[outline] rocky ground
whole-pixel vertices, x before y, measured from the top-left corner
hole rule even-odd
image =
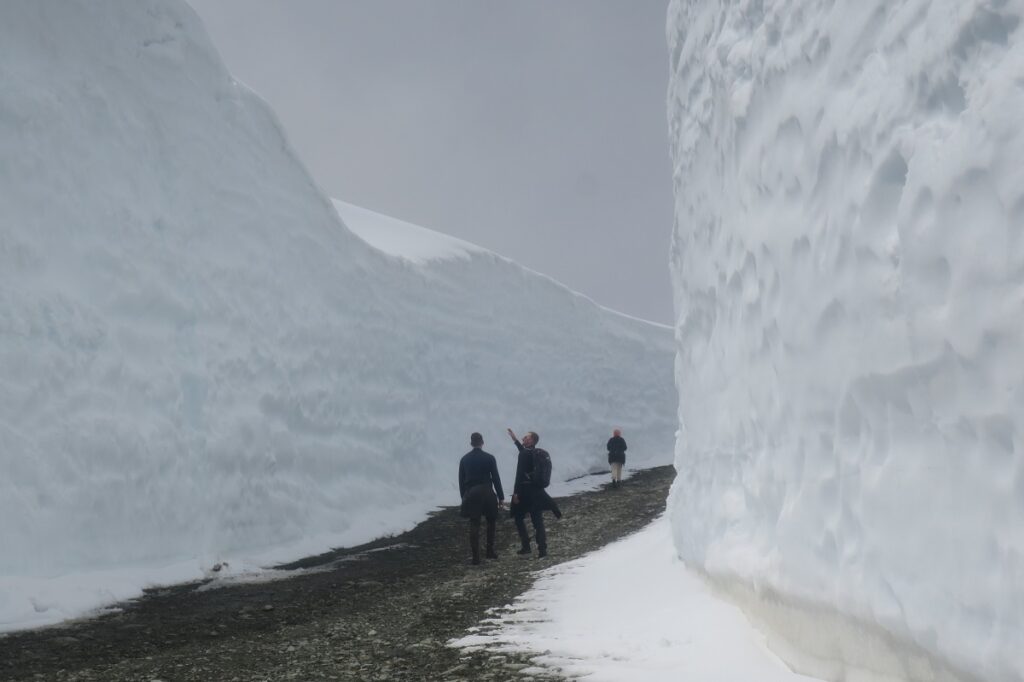
[[[466,522],[453,507],[440,511],[408,533],[306,559],[287,566],[289,578],[254,584],[197,583],[156,590],[110,614],[72,624],[0,637],[0,680],[136,681],[375,680],[561,680],[556,672],[537,668],[528,657],[484,650],[468,652],[445,645],[487,616],[488,609],[504,606],[530,587],[538,570],[582,555],[643,527],[661,513],[674,472],[671,466],[636,472],[617,489],[606,488],[558,500],[565,517],[557,522],[548,514],[549,558],[517,557],[518,542],[512,521],[503,513],[498,531],[499,560],[470,566]]]

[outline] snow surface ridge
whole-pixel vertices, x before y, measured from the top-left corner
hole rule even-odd
[[[434,507],[459,501],[454,476],[472,430],[482,432],[510,484],[515,456],[503,428],[537,429],[563,480],[601,465],[611,427],[624,427],[637,465],[669,462],[675,427],[672,339],[664,329],[606,313],[563,287],[508,263],[452,258],[423,269],[383,255],[349,232],[293,153],[268,106],[228,75],[195,14],[180,0],[69,0],[59,3],[11,0],[0,9],[0,287],[0,631],[50,623],[137,593],[147,585],[203,577],[213,564],[227,560],[232,571],[363,541],[412,526]]]
[[[336,199],[332,199],[335,208],[347,227],[365,242],[379,251],[421,266],[427,266],[434,262],[457,258],[485,257],[495,261],[500,261],[565,288],[568,292],[612,315],[669,330],[671,326],[637,317],[601,305],[580,292],[576,292],[548,275],[529,269],[509,259],[470,242]]]
[[[1024,195],[1023,3],[952,0],[796,0],[780,3],[673,0],[667,17],[672,73],[668,97],[677,214],[671,256],[677,315],[677,383],[680,399],[676,465],[681,473],[670,499],[676,546],[684,559],[739,594],[799,670],[832,680],[872,675],[888,679],[1024,680]]]
[[[333,198],[332,203],[345,225],[362,240],[379,251],[419,264],[454,258],[468,258],[471,254],[485,252],[480,247],[463,240],[414,224]]]

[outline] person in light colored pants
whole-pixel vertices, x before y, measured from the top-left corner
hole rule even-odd
[[[614,462],[610,464],[611,472],[611,476],[613,485],[617,485],[621,480],[622,475],[623,463],[619,462]]]
[[[621,480],[622,471],[625,461],[625,454],[627,447],[625,440],[622,437],[620,429],[614,429],[612,438],[607,442],[608,457],[608,461],[611,468],[612,483],[612,487],[618,487]]]

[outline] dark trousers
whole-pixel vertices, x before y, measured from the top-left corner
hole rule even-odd
[[[497,499],[490,483],[475,485],[468,490],[463,498],[461,509],[461,515],[470,519],[470,545],[474,563],[479,563],[480,557],[480,537],[481,516],[487,519],[486,551],[488,556],[494,556],[495,527],[498,509]]]
[[[543,514],[542,510],[538,509],[528,511],[534,531],[536,542],[539,550],[546,551],[546,533],[544,525]],[[528,549],[530,542],[525,523],[525,517],[527,512],[523,511],[515,514],[513,518],[523,547]]]
[[[479,561],[480,557],[480,538],[481,516],[477,515],[470,518],[470,544],[472,555],[474,561]],[[496,517],[488,516],[486,519],[486,554],[489,558],[494,555],[495,551]]]

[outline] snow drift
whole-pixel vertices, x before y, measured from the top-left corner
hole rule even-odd
[[[613,425],[626,428],[635,462],[668,461],[675,428],[671,330],[611,313],[552,281],[478,248],[456,249],[439,235],[429,257],[399,258],[382,253],[351,233],[293,154],[269,108],[227,74],[192,10],[178,0],[70,0],[58,3],[13,0],[0,7],[0,481],[0,629],[51,622],[157,582],[195,577],[218,559],[268,561],[362,540],[408,526],[436,505],[457,503],[456,467],[472,430],[482,431],[510,479],[514,452],[504,440],[504,426],[538,430],[564,479],[602,461],[604,441]]]
[[[670,499],[675,538],[680,555],[741,597],[798,669],[830,679],[858,679],[857,674],[914,679],[1024,679],[1024,227],[1024,87],[1023,5],[1019,2],[972,0],[801,0],[779,3],[674,0],[668,13],[671,68],[669,106],[676,198],[672,267],[676,294],[680,433],[676,463],[681,473]]]

